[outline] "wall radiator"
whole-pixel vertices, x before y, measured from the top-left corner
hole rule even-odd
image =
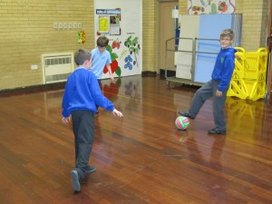
[[[74,69],[74,64],[73,53],[54,53],[52,54],[43,54],[42,57],[43,76],[43,80],[44,84],[58,82],[65,81],[68,79],[67,78]]]

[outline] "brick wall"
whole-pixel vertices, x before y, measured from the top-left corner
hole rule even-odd
[[[242,13],[243,15],[242,39],[242,46],[247,50],[255,50],[259,48],[260,47],[266,46],[266,38],[267,32],[266,28],[268,21],[267,14],[268,8],[268,4],[267,0],[258,0],[260,1],[252,0],[243,0],[243,4],[242,2],[240,8],[238,3],[237,11],[238,13]],[[235,1],[239,2],[239,0]]]
[[[142,0],[143,8],[142,14],[143,12],[143,27],[142,25],[143,33],[143,42],[142,44],[143,48],[142,52],[143,58],[143,71],[155,71],[156,61],[157,57],[156,46],[156,42],[158,38],[156,31],[157,31],[157,27],[158,21],[157,23],[158,17],[158,1],[156,0]]]
[[[0,66],[0,90],[5,89],[42,84],[42,78],[41,55],[46,53],[63,52],[72,52],[83,45],[77,43],[77,32],[81,29],[61,30],[57,30],[53,28],[54,22],[78,22],[82,24],[82,29],[87,33],[87,39],[84,47],[90,49],[93,45],[94,38],[93,16],[93,1],[89,1],[81,0],[73,1],[57,0],[45,0],[41,1],[35,0],[0,0],[0,43],[1,47],[0,52],[1,59]],[[30,70],[32,64],[38,65],[38,70]]]
[[[76,38],[78,30],[64,30],[56,31],[53,27],[54,22],[78,22],[82,23],[82,28],[87,34],[87,39],[84,48],[91,49],[94,45],[93,4],[94,0],[86,1],[82,0],[74,1],[57,0],[45,0],[41,1],[33,0],[0,0],[0,30],[1,28],[0,39],[1,47],[0,54],[1,58],[0,69],[0,90],[42,84],[43,76],[42,74],[41,55],[46,53],[67,52],[72,52],[83,45],[78,44]],[[155,53],[157,36],[156,32],[158,9],[158,0],[143,0],[143,71],[155,71],[154,67],[157,57]],[[38,64],[38,70],[30,70],[31,64]]]
[[[54,22],[78,22],[82,23],[82,28],[87,34],[87,41],[83,47],[90,49],[94,46],[93,4],[93,0],[86,1],[82,0],[75,1],[57,0],[45,0],[41,1],[35,0],[0,0],[0,42],[1,46],[0,53],[1,58],[0,67],[0,90],[5,89],[42,84],[41,55],[46,53],[59,52],[72,52],[76,49],[83,46],[77,43],[76,35],[78,30],[62,30],[58,31],[53,28]],[[249,50],[254,50],[261,46],[265,46],[266,32],[266,24],[268,12],[267,0],[236,0],[237,13],[243,13],[242,46]],[[156,71],[156,63],[158,56],[156,51],[158,36],[157,32],[158,22],[158,0],[143,0],[143,6],[143,71]],[[187,7],[187,0],[179,0],[180,14],[186,13]],[[30,70],[31,64],[38,64],[38,70]]]

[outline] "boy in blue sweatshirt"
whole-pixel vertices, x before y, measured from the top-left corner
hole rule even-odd
[[[75,62],[78,66],[75,70],[69,77],[66,83],[62,104],[62,119],[63,123],[68,124],[72,118],[72,122],[73,131],[75,138],[75,168],[71,172],[73,191],[80,191],[80,182],[87,174],[95,171],[95,168],[88,165],[94,138],[94,115],[97,110],[96,105],[100,106],[113,113],[114,116],[123,117],[123,114],[119,111],[115,109],[114,104],[105,97],[102,93],[97,80],[94,74],[88,70],[91,66],[91,54],[86,50],[80,49],[74,53],[74,58]]]
[[[230,29],[226,29],[221,32],[220,37],[220,41],[221,49],[217,57],[214,68],[212,74],[212,79],[209,81],[199,89],[197,91],[194,96],[192,101],[191,106],[188,112],[179,112],[180,115],[194,119],[197,115],[200,109],[204,103],[208,98],[212,97],[213,101],[213,112],[215,127],[208,131],[208,134],[217,134],[226,135],[226,125],[224,113],[224,109],[226,97],[226,95],[230,82],[234,68],[235,49],[231,47],[233,41],[234,35],[233,31]]]

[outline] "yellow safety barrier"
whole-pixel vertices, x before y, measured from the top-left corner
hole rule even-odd
[[[268,53],[266,48],[261,48],[256,51],[258,52],[246,52],[245,55],[245,67],[244,78],[248,80],[259,80],[259,78],[265,78],[266,71],[267,65],[267,59]]]
[[[227,96],[234,96],[243,99],[247,99],[255,101],[259,99],[264,98],[266,93],[266,80],[267,64],[268,52],[266,48],[260,48],[255,52],[246,52],[244,48],[239,47],[235,47],[236,51],[235,58],[235,67],[228,92],[227,91]]]

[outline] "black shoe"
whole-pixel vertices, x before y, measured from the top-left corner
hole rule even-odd
[[[79,192],[81,188],[79,178],[78,172],[76,170],[72,170],[71,173],[72,182],[72,186],[74,191]]]
[[[183,112],[179,111],[178,114],[182,116],[187,117],[191,119],[195,119],[195,117],[191,116],[190,113],[186,112]]]
[[[219,130],[215,128],[214,128],[210,130],[209,129],[208,134],[215,135],[215,134],[218,135],[226,135],[226,130]]]
[[[86,173],[89,174],[94,173],[96,171],[96,167],[94,166],[88,166]]]

